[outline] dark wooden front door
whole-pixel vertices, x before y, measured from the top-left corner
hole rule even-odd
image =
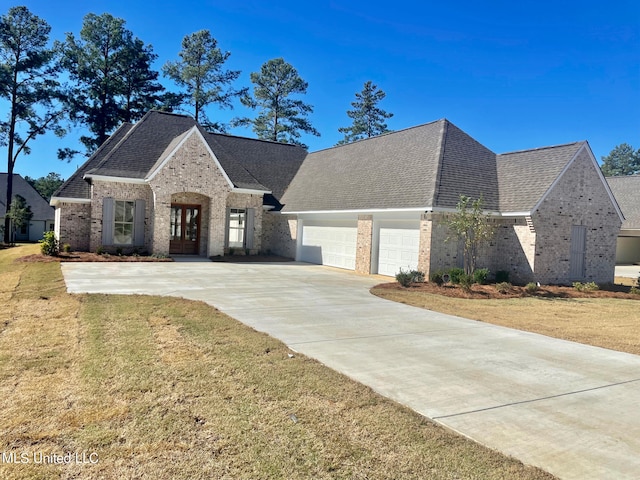
[[[170,226],[171,230],[170,237],[170,254],[199,254],[200,222],[200,205],[190,205],[172,204],[171,209]]]

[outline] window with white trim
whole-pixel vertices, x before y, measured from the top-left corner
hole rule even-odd
[[[246,209],[236,209],[232,208],[229,212],[228,246],[233,247],[240,248],[244,247],[246,218]]]

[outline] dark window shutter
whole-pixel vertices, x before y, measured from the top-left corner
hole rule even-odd
[[[230,214],[231,208],[227,207],[226,209],[225,228],[224,234],[225,234],[224,240],[224,244],[225,248],[229,248],[229,234],[230,218]]]
[[[145,200],[141,199],[135,200],[134,225],[134,246],[144,246],[145,214]]]
[[[102,245],[113,245],[114,225],[114,199],[110,197],[103,198],[102,227]]]
[[[254,214],[255,209],[249,207],[246,211],[246,222],[245,233],[246,237],[245,246],[248,249],[254,249]]]

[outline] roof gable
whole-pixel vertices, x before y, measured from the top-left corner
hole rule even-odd
[[[514,152],[497,155],[497,177],[499,196],[498,210],[502,212],[532,212],[575,157],[586,142],[577,142],[568,144]]]
[[[189,135],[196,132],[231,184],[237,188],[273,193],[272,204],[279,206],[278,200],[295,174],[306,155],[306,151],[302,147],[207,132],[190,117],[151,110],[135,125],[123,124],[55,194],[56,199],[90,199],[90,187],[85,178],[100,177],[114,180],[142,182],[154,175]]]

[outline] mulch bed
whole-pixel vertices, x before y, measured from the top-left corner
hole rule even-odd
[[[536,292],[528,293],[523,286],[513,286],[505,293],[499,293],[494,285],[473,285],[470,292],[466,292],[458,286],[449,284],[441,286],[429,282],[412,284],[409,288],[402,287],[398,282],[378,284],[375,288],[394,290],[402,290],[412,292],[421,292],[457,298],[476,299],[500,299],[530,297],[547,298],[619,298],[640,300],[640,295],[629,294],[630,287],[616,284],[612,285],[602,286],[597,291],[581,292],[570,286],[542,285]]]
[[[17,261],[26,262],[42,262],[46,263],[55,262],[173,262],[174,258],[159,258],[151,256],[133,256],[125,255],[99,254],[88,252],[76,252],[66,253],[62,252],[57,256],[48,256],[40,254],[33,254],[18,258]],[[231,255],[210,258],[215,262],[230,262],[234,263],[257,262],[289,262],[294,260],[289,258],[272,255]]]
[[[104,254],[100,255],[95,253],[85,252],[73,252],[69,253],[61,253],[57,256],[48,256],[40,254],[33,254],[18,258],[17,261],[26,262],[42,262],[46,263],[57,262],[173,262],[173,258],[160,258],[148,256],[136,256],[116,255]]]

